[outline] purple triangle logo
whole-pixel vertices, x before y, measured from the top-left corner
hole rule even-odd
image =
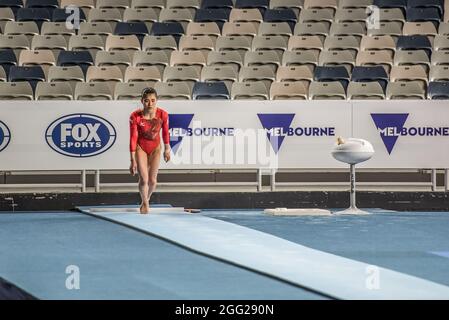
[[[175,155],[177,151],[187,130],[188,129],[193,118],[194,114],[169,114],[169,120],[170,142],[170,147]]]
[[[277,154],[284,140],[285,136],[289,129],[295,114],[257,114],[262,125],[265,130],[267,130],[267,137],[270,142],[275,153]]]
[[[391,153],[396,143],[398,138],[401,134],[402,130],[407,119],[409,114],[405,113],[400,114],[386,113],[379,114],[371,113],[371,116],[380,134],[382,140],[389,154]]]

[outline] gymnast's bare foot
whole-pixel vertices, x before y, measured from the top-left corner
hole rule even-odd
[[[150,208],[148,203],[142,203],[141,207],[140,208],[140,213],[143,214],[148,214],[150,209]]]

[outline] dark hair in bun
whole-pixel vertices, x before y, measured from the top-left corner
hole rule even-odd
[[[145,88],[142,92],[141,97],[143,99],[148,95],[154,94],[157,98],[157,92],[154,88],[148,87],[149,88]]]

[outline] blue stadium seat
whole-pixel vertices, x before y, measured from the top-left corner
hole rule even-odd
[[[10,9],[14,12],[15,16],[16,14],[19,9],[24,7],[23,1],[21,0],[3,0],[1,1],[0,2],[0,7],[5,7],[12,8]]]
[[[94,61],[89,51],[85,51],[61,51],[58,56],[57,65],[60,66],[80,66],[83,71],[85,75],[89,66],[94,66]]]
[[[441,16],[443,15],[444,9],[444,0],[408,0],[407,7],[410,8],[437,8]]]
[[[223,24],[229,20],[230,12],[230,10],[216,9],[198,9],[196,12],[194,21],[197,22],[215,22],[219,26],[220,30],[222,30]]]
[[[443,100],[449,99],[449,82],[443,81],[445,82],[430,82],[428,88],[428,97],[433,100]]]
[[[8,78],[10,82],[18,82],[25,81],[29,82],[34,92],[36,87],[37,83],[40,82],[46,81],[45,75],[43,69],[39,66],[12,66],[10,69],[9,76]]]
[[[143,41],[144,36],[149,34],[149,32],[147,27],[145,23],[141,22],[118,22],[116,25],[114,32],[115,35],[136,35],[139,39],[141,46]]]
[[[402,9],[404,13],[405,13],[407,6],[407,0],[374,0],[373,5],[378,7],[381,8],[398,8]]]
[[[231,10],[234,6],[233,1],[231,0],[203,0],[201,4],[201,9],[224,9]]]
[[[408,8],[406,14],[407,21],[412,22],[430,21],[434,23],[438,29],[438,24],[440,23],[441,19],[441,15],[438,9],[436,8]]]
[[[324,81],[340,81],[345,88],[346,88],[349,82],[350,78],[349,74],[347,70],[344,66],[319,66],[315,68],[314,76],[314,80],[317,81],[323,82]]]
[[[357,66],[353,69],[351,77],[351,81],[356,82],[368,82],[377,81],[382,87],[385,91],[387,85],[389,81],[389,77],[384,67],[380,66]]]
[[[58,0],[27,0],[26,3],[26,8],[38,8],[47,9],[49,12],[50,16],[52,16],[54,10],[60,7],[59,6]]]
[[[179,44],[179,40],[182,35],[184,34],[184,30],[182,25],[178,22],[157,22],[153,24],[150,34],[155,36],[159,36],[170,35],[174,37],[176,41],[177,44]]]
[[[14,50],[10,49],[6,49],[8,50],[1,50],[0,53],[0,64],[4,69],[7,77],[9,77],[9,71],[12,66],[16,66],[18,63],[16,56],[14,53]]]
[[[292,30],[293,33],[295,25],[297,22],[297,18],[295,12],[291,9],[270,9],[265,11],[264,17],[264,21],[267,22],[287,22],[290,26]]]
[[[432,46],[427,36],[421,35],[415,35],[413,36],[399,36],[397,42],[396,46],[398,50],[425,50],[429,58],[432,52]]]
[[[192,96],[193,100],[214,99],[214,100],[221,99],[225,99],[230,100],[230,95],[228,90],[224,82],[218,81],[216,82],[197,82],[194,84]]]
[[[65,9],[58,8],[53,11],[52,17],[52,21],[55,22],[65,22],[69,16],[73,15],[71,14],[73,13],[69,11],[67,14]],[[79,16],[80,22],[84,22],[87,21],[85,14],[83,10],[79,10]]]
[[[258,8],[263,16],[265,12],[269,7],[269,0],[236,0],[235,4],[235,8],[243,9],[244,8]]]
[[[16,21],[35,21],[38,26],[39,30],[41,29],[42,23],[47,21],[51,21],[51,16],[48,10],[47,9],[39,8],[20,8],[17,12],[17,13]]]

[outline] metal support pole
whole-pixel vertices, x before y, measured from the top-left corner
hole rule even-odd
[[[431,172],[431,189],[434,193],[436,191],[437,187],[437,178],[436,169],[432,169]]]
[[[100,192],[100,170],[96,170],[95,173],[95,192]]]
[[[449,169],[445,169],[445,192],[448,192],[449,190]]]
[[[270,175],[271,180],[270,183],[271,187],[271,191],[275,191],[276,177],[275,179],[276,171],[277,170],[273,169],[271,171],[271,177]]]
[[[81,192],[86,192],[86,170],[82,170],[81,173]]]
[[[356,204],[355,182],[355,164],[350,164],[350,208],[353,209],[357,209]]]
[[[259,191],[259,193],[262,189],[262,169],[259,168],[257,171],[257,183],[258,183],[257,187],[257,191]]]

